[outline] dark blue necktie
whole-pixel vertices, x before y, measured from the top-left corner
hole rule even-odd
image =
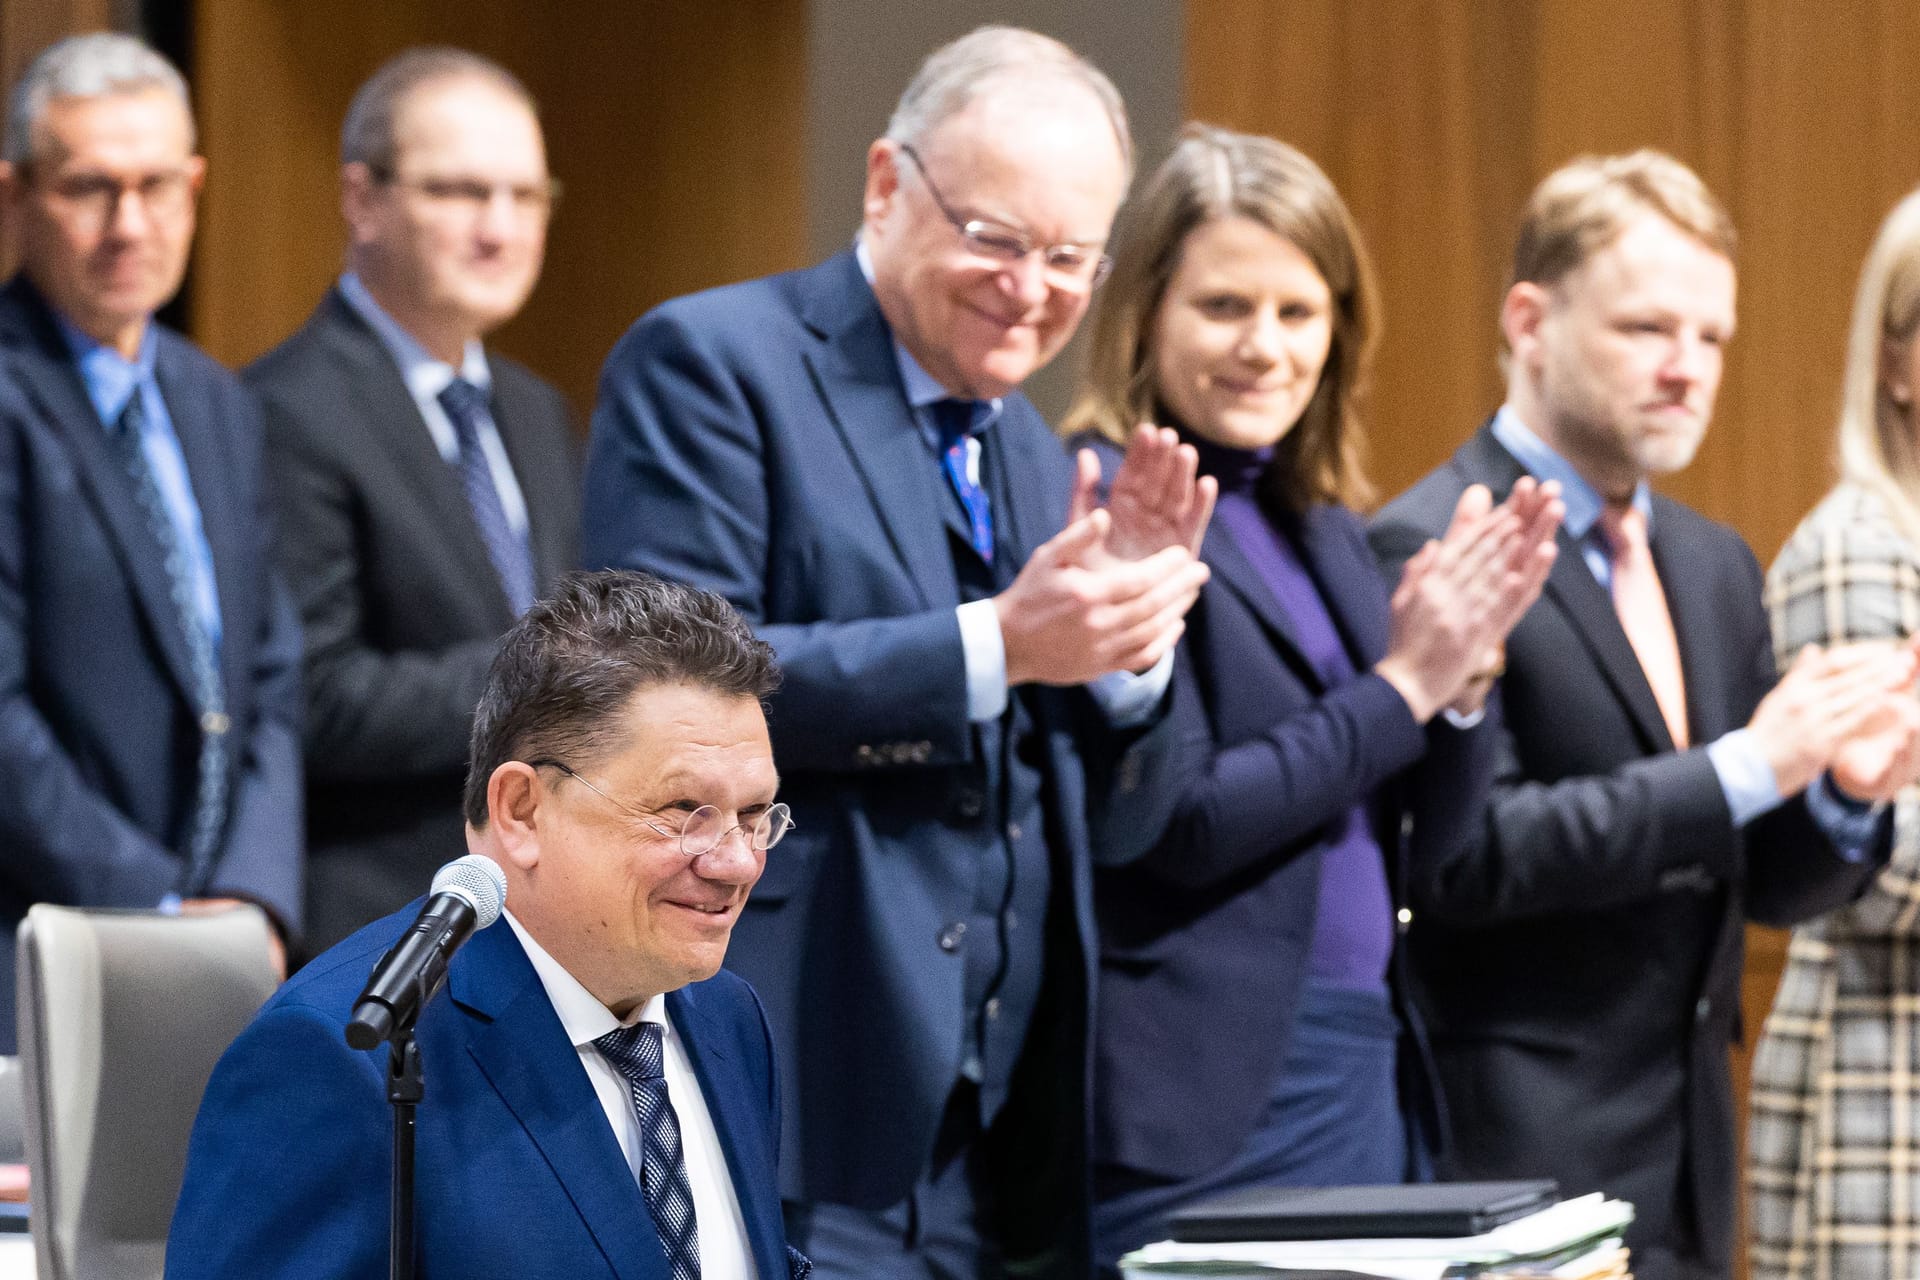
[[[480,440],[479,427],[487,410],[487,396],[477,385],[457,377],[439,395],[438,400],[455,430],[459,451],[459,464],[464,491],[490,558],[498,574],[507,599],[516,616],[524,612],[536,599],[529,546],[510,526]]]
[[[935,402],[930,407],[939,438],[942,468],[949,482],[961,501],[968,517],[970,541],[975,550],[988,565],[993,562],[994,542],[990,504],[987,492],[969,475],[967,441],[972,432],[978,401],[950,398]]]
[[[696,1215],[685,1167],[678,1123],[663,1074],[663,1028],[656,1023],[642,1022],[604,1034],[593,1041],[598,1049],[627,1080],[642,1142],[642,1190],[669,1264],[671,1280],[700,1280],[700,1262]]]
[[[135,496],[163,558],[173,610],[185,636],[201,738],[187,867],[178,891],[186,897],[203,893],[226,819],[229,718],[224,705],[224,688],[212,635],[201,611],[193,574],[180,533],[169,512],[142,445],[146,424],[142,392],[138,385],[109,433],[133,486]]]

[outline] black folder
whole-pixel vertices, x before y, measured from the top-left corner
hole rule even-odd
[[[1198,1202],[1173,1214],[1171,1229],[1174,1240],[1193,1243],[1364,1238],[1425,1238],[1473,1236],[1550,1206],[1558,1200],[1558,1184],[1551,1180],[1305,1188],[1250,1188]]]

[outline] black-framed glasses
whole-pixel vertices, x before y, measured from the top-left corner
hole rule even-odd
[[[778,802],[749,820],[728,824],[720,809],[704,803],[688,814],[677,831],[663,827],[652,820],[647,811],[615,798],[564,763],[548,757],[527,762],[535,768],[548,767],[555,768],[665,838],[678,839],[681,853],[690,859],[712,851],[735,830],[741,830],[752,850],[764,852],[775,846],[794,826],[789,806]]]
[[[923,161],[910,143],[899,143],[899,151],[912,161],[935,205],[974,255],[1008,267],[1037,252],[1041,255],[1047,277],[1055,287],[1071,291],[1087,291],[1097,286],[1110,272],[1113,260],[1097,246],[1072,243],[1040,244],[1024,231],[983,219],[963,219],[949,206]]]
[[[385,166],[368,165],[368,171],[376,182],[418,194],[430,205],[478,214],[491,204],[497,193],[505,193],[514,211],[523,216],[549,218],[560,201],[563,189],[560,180],[549,178],[537,183],[496,183],[475,177],[443,176],[402,177]]]

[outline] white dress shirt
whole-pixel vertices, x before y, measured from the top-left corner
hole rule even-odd
[[[696,1213],[702,1277],[754,1279],[757,1275],[744,1218],[715,1127],[683,1043],[667,1014],[664,996],[656,995],[623,1024],[537,943],[511,913],[502,913],[524,949],[586,1071],[637,1183],[643,1162],[642,1142],[628,1081],[593,1044],[597,1037],[644,1020],[664,1027],[664,1075],[679,1127],[685,1167]]]

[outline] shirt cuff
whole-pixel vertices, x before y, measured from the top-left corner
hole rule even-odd
[[[1482,706],[1469,713],[1456,712],[1452,707],[1442,707],[1441,712],[1447,723],[1455,729],[1464,731],[1476,728],[1484,721],[1486,714],[1486,707],[1483,702]]]
[[[1867,804],[1844,796],[1833,783],[1829,774],[1823,773],[1805,793],[1807,808],[1812,819],[1827,837],[1838,855],[1846,861],[1857,863],[1865,860],[1873,841],[1884,804]]]
[[[1087,684],[1088,691],[1105,712],[1111,726],[1120,729],[1137,727],[1151,719],[1170,682],[1174,651],[1170,649],[1146,672],[1138,674],[1126,671],[1109,672]]]
[[[177,916],[182,913],[183,899],[178,892],[167,892],[156,905],[156,910],[166,915]]]
[[[1740,827],[1778,806],[1783,800],[1773,771],[1751,732],[1744,728],[1732,731],[1707,746],[1706,750],[1721,787],[1735,826]]]
[[[986,598],[959,605],[956,610],[965,667],[969,721],[978,723],[998,719],[1008,704],[1008,688],[1004,642],[993,600]]]

